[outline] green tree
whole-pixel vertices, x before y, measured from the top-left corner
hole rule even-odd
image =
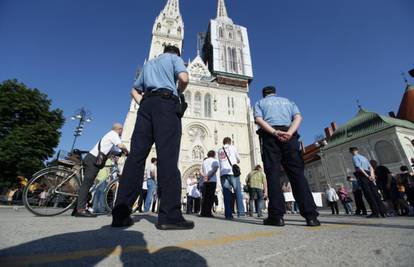
[[[29,177],[44,166],[43,162],[54,154],[54,150],[58,144],[61,134],[60,130],[64,122],[63,111],[59,109],[51,110],[51,101],[46,94],[42,93],[37,89],[31,89],[16,80],[7,80],[0,84],[0,184],[9,185],[16,182],[17,176]]]

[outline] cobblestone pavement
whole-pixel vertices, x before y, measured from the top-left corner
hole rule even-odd
[[[414,266],[413,254],[414,250],[414,217],[398,217],[383,219],[369,219],[353,216],[333,216],[323,212],[320,218],[323,226],[315,228],[306,227],[302,218],[296,215],[286,216],[286,226],[282,228],[261,225],[261,220],[254,218],[246,218],[227,221],[219,216],[210,219],[188,216],[187,218],[195,221],[196,227],[190,231],[157,231],[154,226],[156,219],[154,214],[134,216],[136,224],[128,229],[114,229],[109,227],[112,218],[105,215],[94,219],[74,218],[67,214],[55,217],[35,217],[22,207],[17,209],[9,208],[0,208],[0,266],[22,266],[26,265],[59,266],[240,266]]]

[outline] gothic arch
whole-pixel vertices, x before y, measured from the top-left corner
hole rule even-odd
[[[182,173],[183,188],[185,188],[186,184],[186,180],[190,177],[192,177],[196,175],[201,173],[201,164],[195,164],[185,170],[183,174]]]
[[[186,133],[190,133],[188,132],[192,129],[198,128],[203,132],[204,132],[206,137],[211,135],[210,128],[209,130],[208,126],[200,122],[195,122],[188,124],[185,128]]]

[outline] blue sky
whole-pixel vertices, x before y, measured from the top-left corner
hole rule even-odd
[[[260,98],[261,88],[266,85],[276,85],[280,95],[290,98],[298,104],[305,118],[301,131],[305,143],[309,144],[332,121],[343,124],[357,113],[357,98],[366,109],[384,114],[392,110],[397,111],[405,87],[400,73],[414,67],[414,36],[412,28],[414,24],[414,0],[346,0],[260,0],[254,1],[226,0],[229,15],[235,22],[248,28],[255,77],[251,87],[250,96],[253,102]],[[135,71],[148,55],[153,21],[165,4],[167,0],[127,0],[121,1],[99,0],[0,0],[0,81],[15,78],[33,88],[39,88],[53,100],[53,106],[63,109],[66,118],[72,116],[75,110],[83,106],[92,111],[94,121],[88,125],[78,143],[78,147],[89,150],[115,121],[123,122],[128,111],[130,100],[129,94]],[[196,33],[207,30],[209,19],[216,16],[217,0],[180,0],[185,26],[185,37],[183,57],[186,61],[196,55]],[[60,148],[69,150],[73,139],[75,122],[68,120],[63,128]]]

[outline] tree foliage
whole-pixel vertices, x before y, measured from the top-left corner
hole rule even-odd
[[[54,154],[54,150],[58,145],[61,134],[60,130],[64,122],[63,111],[59,109],[51,110],[51,101],[46,94],[42,93],[37,89],[31,89],[16,80],[7,80],[0,84],[0,183],[5,184],[9,184],[15,182],[17,176],[29,177],[44,166],[43,162]]]

